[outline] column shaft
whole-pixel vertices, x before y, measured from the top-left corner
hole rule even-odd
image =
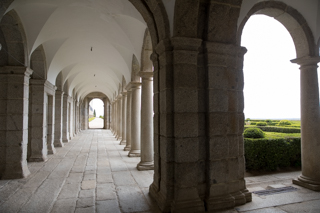
[[[127,104],[126,109],[127,107],[127,111],[126,132],[126,146],[124,147],[124,151],[130,151],[131,149],[131,99],[132,101],[131,94],[131,88],[128,88],[127,86]]]
[[[122,139],[120,143],[120,145],[126,145],[126,124],[127,116],[126,118],[127,110],[126,112],[127,98],[127,92],[123,92],[122,95],[122,108],[121,106],[122,112],[122,117],[121,115],[122,121],[121,119],[122,127]]]
[[[141,161],[137,166],[138,170],[154,170],[153,143],[153,87],[153,72],[141,72],[140,74],[142,78],[141,104]]]
[[[131,82],[132,93],[131,114],[131,149],[128,155],[130,157],[140,157],[140,127],[141,111],[140,107],[141,103],[141,83],[137,82]]]

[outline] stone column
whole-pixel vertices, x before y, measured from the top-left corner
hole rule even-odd
[[[141,102],[141,160],[137,166],[137,170],[154,170],[154,156],[153,143],[154,143],[153,138],[153,72],[140,72],[140,76],[142,77],[142,81]]]
[[[68,100],[69,106],[69,111],[68,109],[69,113],[68,111],[69,118],[67,119],[69,119],[68,123],[69,139],[70,141],[73,137],[73,98],[69,96],[69,102]]]
[[[55,96],[51,95],[48,95],[48,104],[47,121],[48,121],[47,126],[47,144],[48,154],[52,154],[56,153],[56,151],[54,145],[54,136],[55,118]]]
[[[121,121],[122,125],[122,139],[120,143],[120,145],[126,145],[126,116],[127,112],[126,108],[127,102],[127,92],[125,91],[126,92],[122,92],[122,117],[121,115],[122,119]]]
[[[117,130],[118,128],[117,135],[117,140],[122,140],[122,96],[120,93],[118,96],[117,117]]]
[[[64,94],[63,97],[63,114],[62,137],[62,141],[65,143],[69,142],[69,104],[68,99],[69,101],[69,96],[66,94]]]
[[[53,145],[52,136],[49,142],[47,137],[51,130],[48,130],[49,125],[48,118],[49,105],[48,94],[53,95],[56,88],[52,84],[45,80],[39,79],[30,79],[30,93],[29,126],[29,146],[28,161],[47,161],[48,147],[50,148],[50,154],[56,153]],[[53,111],[52,107],[54,103],[51,103],[51,111]],[[51,118],[52,122],[52,114],[50,114]],[[50,127],[53,128],[52,124]]]
[[[0,67],[0,101],[1,105],[0,110],[0,154],[0,179],[13,179],[24,178],[28,176],[30,172],[27,166],[27,155],[28,133],[28,112],[29,90],[29,80],[32,70],[24,67],[7,66],[5,67]]]
[[[64,145],[62,141],[62,130],[63,122],[62,124],[63,110],[63,96],[64,92],[59,90],[58,89],[55,93],[55,117],[54,136],[54,146],[57,147],[63,147]]]
[[[129,83],[126,89],[127,89],[127,104],[126,108],[127,113],[126,118],[127,118],[126,123],[126,146],[124,147],[124,151],[130,151],[131,149],[131,84]]]
[[[140,109],[141,103],[141,83],[139,82],[131,82],[131,87],[132,91],[131,96],[132,100],[131,101],[131,149],[128,155],[130,157],[140,157],[140,131],[141,107]]]
[[[108,121],[107,123],[108,119],[107,120],[108,113],[108,107],[107,103],[108,101],[107,100],[109,99],[105,98],[103,99],[104,105],[104,125],[103,129],[108,129]]]
[[[300,65],[300,77],[301,111],[301,149],[302,171],[302,175],[293,181],[293,183],[307,188],[316,191],[320,191],[320,133],[319,128],[320,124],[319,91],[317,69],[317,63],[320,62],[320,57],[302,57],[291,61]]]

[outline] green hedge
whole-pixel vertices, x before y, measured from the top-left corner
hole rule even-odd
[[[279,167],[285,167],[292,166],[297,167],[301,166],[301,138],[276,139],[253,139],[245,138],[244,140],[246,167],[247,171],[254,170],[262,170],[271,171],[275,170]]]
[[[290,133],[299,133],[301,132],[300,128],[296,128],[284,127],[266,126],[257,126],[257,128],[259,128],[264,131],[267,132],[273,132]]]

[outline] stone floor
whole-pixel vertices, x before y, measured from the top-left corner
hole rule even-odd
[[[104,119],[98,118],[96,117],[95,119],[90,122],[89,123],[89,128],[92,129],[102,129],[104,125]]]
[[[43,213],[50,212],[63,213],[74,212],[78,213],[107,212],[115,213],[120,212],[160,212],[148,194],[148,188],[152,181],[154,171],[137,171],[136,168],[139,158],[129,158],[121,145],[115,139],[109,130],[99,130],[95,129],[84,131],[74,138],[62,148],[57,148],[57,154],[49,156],[48,162],[28,163],[31,175],[25,179],[15,180],[0,180],[0,213],[18,212],[33,213]],[[320,212],[320,192],[314,192],[294,185],[298,190],[293,192],[264,196],[253,195],[253,202],[221,213],[254,212],[260,213],[279,212],[309,212],[316,213]],[[266,188],[271,185],[275,187],[292,185],[291,180],[301,172],[284,173],[252,177],[246,177],[248,189],[254,191]]]

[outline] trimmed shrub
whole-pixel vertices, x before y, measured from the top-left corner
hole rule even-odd
[[[267,123],[265,122],[259,122],[255,125],[258,126],[267,126]]]
[[[266,139],[253,139],[245,138],[244,140],[246,167],[247,170],[262,170],[271,171],[275,170],[280,167],[289,167],[287,166],[300,167],[301,165],[301,138],[274,139],[270,140]]]
[[[288,120],[281,120],[279,123],[280,127],[281,126],[291,125],[292,123]]]
[[[264,121],[269,124],[269,123],[273,122],[272,121],[268,119]]]
[[[244,131],[244,137],[247,138],[264,138],[265,135],[264,134],[262,130],[258,128],[246,128]]]
[[[250,125],[256,125],[256,122],[251,122]]]
[[[285,127],[271,126],[258,126],[256,127],[262,130],[263,131],[268,132],[272,132],[289,133],[299,133],[301,132],[300,128]],[[246,130],[249,127],[245,127]]]

